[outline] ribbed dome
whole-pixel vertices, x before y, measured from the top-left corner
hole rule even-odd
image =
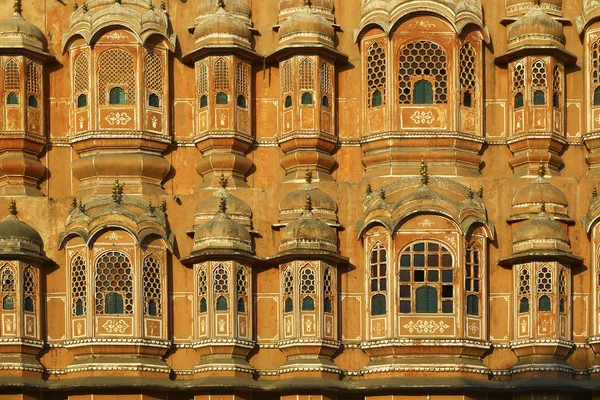
[[[539,7],[536,6],[525,15],[512,24],[508,29],[508,39],[509,47],[513,47],[524,41],[531,39],[536,41],[541,44],[546,41],[557,42],[564,46],[565,40],[562,25],[546,13]]]
[[[203,251],[213,249],[226,249],[242,251],[252,253],[251,237],[249,232],[244,226],[233,220],[225,213],[226,199],[221,199],[220,208],[216,215],[209,221],[197,227],[194,236],[194,245],[193,252]]]
[[[11,214],[9,215],[0,222],[0,254],[5,254],[14,255],[16,259],[20,255],[27,254],[35,256],[43,256],[43,240],[37,231],[19,219],[16,215],[16,204],[11,199],[10,208]]]
[[[279,11],[282,12],[291,9],[304,7],[306,4],[305,0],[280,0],[279,5]],[[311,0],[310,3],[311,7],[316,8],[324,9],[330,12],[333,12],[334,5],[332,0]]]
[[[313,215],[311,211],[311,198],[307,195],[305,210],[300,218],[290,223],[282,230],[280,244],[280,252],[298,250],[323,250],[337,253],[337,236],[334,230],[318,218]]]
[[[513,239],[513,245],[516,246],[530,242],[529,248],[534,248],[539,250],[544,249],[553,249],[564,246],[569,247],[569,239],[567,233],[559,223],[553,220],[543,211],[534,218],[523,224],[516,232]]]
[[[329,45],[333,45],[334,29],[329,21],[315,12],[307,5],[302,11],[295,13],[284,21],[279,28],[279,37],[280,43],[286,41],[297,41],[305,43],[308,41],[323,42]]]
[[[9,19],[0,23],[0,48],[29,47],[40,52],[45,52],[45,47],[47,42],[45,36],[40,29],[27,21],[16,11]]]
[[[251,11],[250,8],[244,1],[240,0],[224,0],[224,8],[228,13],[236,14],[249,19]],[[220,7],[218,0],[203,0],[200,4],[197,9],[197,14],[199,18],[204,16],[208,16],[218,11]]]
[[[235,196],[226,189],[227,185],[227,180],[222,174],[220,182],[221,188],[217,189],[214,193],[201,201],[196,207],[194,217],[196,226],[212,219],[219,208],[221,199],[225,199],[227,206],[227,214],[235,221],[241,224],[249,230],[251,229],[251,225],[252,211],[250,207],[246,202]]]
[[[250,42],[251,34],[250,30],[247,24],[246,24],[222,8],[219,8],[217,12],[213,14],[210,18],[205,19],[198,24],[194,31],[194,35],[196,42],[208,37],[216,35],[216,40],[222,41],[220,40],[229,38],[241,40],[248,43]]]
[[[558,188],[549,183],[546,179],[540,176],[534,180],[534,181],[517,192],[513,198],[512,205],[515,206],[527,204],[540,204],[542,203],[560,205],[566,207],[568,203],[567,199],[563,192]]]
[[[312,213],[319,218],[328,223],[334,224],[337,223],[337,205],[334,199],[322,190],[313,186],[309,182],[296,190],[294,190],[285,195],[279,204],[280,218],[280,222],[289,222],[294,220],[300,216],[305,209],[306,197],[310,195],[312,202]]]

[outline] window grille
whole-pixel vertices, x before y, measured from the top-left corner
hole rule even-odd
[[[305,58],[300,62],[298,71],[299,79],[299,90],[314,90],[314,64],[311,59]]]
[[[529,296],[531,292],[531,278],[530,271],[528,266],[522,266],[519,272],[518,288],[519,302],[519,313],[529,312]]]
[[[11,90],[16,90],[16,91],[20,90],[20,80],[19,61],[13,58],[9,58],[5,63],[4,70],[5,68],[5,79],[4,88],[6,91]]]
[[[367,53],[367,76],[368,98],[368,107],[377,107],[385,104],[386,82],[386,54],[382,45],[375,41],[370,47]]]
[[[416,91],[413,82],[427,81],[432,86],[433,94],[433,99],[432,103],[443,104],[447,102],[447,65],[446,54],[442,47],[433,42],[425,41],[410,42],[401,49],[399,61],[399,72],[398,76],[399,86],[399,100],[400,104],[414,104],[413,91]]]
[[[481,265],[480,253],[479,249],[472,245],[467,247],[465,256],[465,290],[467,293],[467,300],[466,305],[467,315],[479,316],[479,301],[481,289],[480,281]]]
[[[293,74],[292,67],[292,62],[288,60],[288,61],[284,62],[281,71],[282,92],[285,93],[292,91]]]
[[[81,52],[75,61],[74,66],[74,93],[77,97],[78,94],[87,93],[89,90],[89,60],[87,54]]]
[[[301,280],[300,291],[302,302],[302,311],[315,311],[315,306],[314,296],[316,293],[316,279],[315,272],[311,267],[306,267],[301,270],[300,279]]]
[[[23,274],[23,300],[24,304],[23,306],[25,312],[35,312],[35,296],[36,276],[35,272],[32,267],[29,266],[24,269]]]
[[[7,310],[9,311],[15,309],[15,298],[14,298],[16,290],[15,281],[15,274],[13,270],[10,266],[6,265],[2,270],[1,274],[2,282],[2,300],[3,310]]]
[[[246,268],[242,266],[238,269],[237,276],[237,294],[238,298],[237,303],[237,311],[242,313],[246,313],[246,306],[248,294],[248,282],[249,276],[248,272]]]
[[[124,91],[125,100],[124,104],[131,105],[136,104],[136,88],[135,65],[133,57],[130,53],[124,50],[116,49],[112,49],[103,52],[100,56],[98,62],[99,77],[98,82],[98,101],[100,105],[107,105],[112,98],[112,91],[117,86]],[[121,104],[123,103],[110,103],[113,104]]]
[[[229,272],[226,266],[219,264],[215,269],[213,273],[213,293],[215,297],[216,301],[216,311],[228,311],[229,280]]]
[[[294,283],[292,269],[288,266],[284,271],[282,278],[284,299],[284,309],[286,313],[293,312]]]
[[[204,61],[197,62],[197,82],[198,98],[200,98],[204,95],[207,95],[209,90],[208,79],[208,67]]]
[[[145,307],[145,316],[162,316],[162,296],[161,273],[161,267],[160,263],[156,258],[149,256],[144,259],[143,268],[144,301]]]
[[[462,106],[472,107],[472,100],[477,91],[477,62],[475,49],[472,44],[466,43],[461,47],[460,54],[460,79],[461,101]]]
[[[40,89],[41,82],[40,81],[41,69],[40,65],[32,61],[28,61],[26,69],[26,76],[27,94],[37,95],[39,96],[41,92]]]
[[[330,95],[332,91],[333,67],[329,62],[325,62],[321,64],[320,85],[320,90],[322,95]]]
[[[229,90],[230,87],[229,82],[229,63],[223,58],[218,58],[214,63],[214,87],[216,91]]]
[[[132,264],[128,255],[123,252],[114,250],[103,253],[96,261],[96,274],[95,278],[96,292],[95,296],[96,302],[96,314],[112,314],[116,313],[133,314],[133,285]]]
[[[197,282],[198,286],[197,291],[198,289],[199,306],[198,304],[199,309],[199,313],[207,313],[207,301],[208,289],[207,276],[205,268],[201,267],[198,272]]]
[[[87,314],[87,290],[86,267],[84,258],[80,255],[76,255],[71,261],[71,282],[72,304],[72,316],[79,316]]]

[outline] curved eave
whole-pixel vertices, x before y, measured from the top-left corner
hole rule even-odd
[[[461,216],[460,224],[462,228],[463,232],[469,232],[473,226],[477,225],[482,227],[488,239],[493,240],[496,238],[496,231],[493,222],[488,220],[484,215],[475,213],[464,216]]]
[[[13,261],[20,261],[37,263],[43,265],[49,266],[57,264],[51,259],[42,254],[37,254],[26,252],[21,252],[17,250],[9,252],[0,251],[0,260]]]
[[[517,264],[526,263],[532,261],[558,261],[567,264],[583,264],[583,258],[575,255],[558,250],[530,250],[532,251],[527,251],[515,253],[507,257],[500,259],[498,263],[502,266],[507,267]]]
[[[429,204],[419,207],[418,205],[414,207],[393,219],[394,225],[392,232],[394,235],[400,229],[403,224],[415,216],[420,215],[435,215],[440,216],[449,220],[454,223],[460,234],[464,236],[465,232],[462,227],[456,216],[452,215],[452,213],[445,209],[443,209],[435,205]]]
[[[266,57],[266,62],[274,62],[292,55],[304,54],[308,54],[312,55],[317,54],[334,59],[338,63],[344,63],[348,61],[348,56],[345,54],[330,46],[311,42],[304,43],[300,43],[288,44],[280,47]]]
[[[68,241],[72,238],[77,236],[83,239],[83,241],[87,243],[89,240],[89,235],[88,230],[80,226],[75,226],[77,227],[69,228],[64,232],[59,235],[58,246],[58,250],[62,250]]]
[[[575,17],[575,24],[579,35],[582,35],[588,28],[591,24],[599,20],[600,20],[600,6],[595,6],[591,11],[585,12],[587,13],[582,12],[579,16]]]
[[[384,217],[377,217],[370,219],[365,223],[357,223],[357,240],[362,239],[363,235],[367,233],[371,229],[377,226],[382,226],[387,229],[389,233],[393,232],[394,222],[390,218]]]
[[[597,224],[600,219],[600,211],[599,213],[597,209],[595,214],[590,215],[590,213],[586,214],[582,219],[585,231],[589,235],[593,227]]]
[[[257,265],[265,262],[264,258],[258,257],[252,253],[238,250],[224,249],[210,249],[199,252],[193,253],[179,261],[187,267],[192,267],[194,264],[207,261],[231,261],[231,260],[239,262],[243,264]]]
[[[555,46],[549,45],[525,44],[496,57],[495,63],[499,65],[506,65],[512,60],[528,56],[552,56],[562,61],[567,65],[575,65],[577,60],[577,56],[570,52],[564,49],[561,49]]]
[[[353,38],[355,43],[359,41],[365,30],[372,26],[378,26],[389,36],[400,21],[408,19],[412,16],[421,14],[425,14],[438,17],[450,25],[457,34],[461,34],[467,26],[472,25],[477,27],[486,43],[490,43],[490,36],[488,28],[484,24],[482,17],[468,10],[462,10],[457,13],[449,6],[442,5],[438,2],[430,1],[415,0],[399,5],[390,11],[376,10],[362,17],[358,28],[354,30]]]
[[[322,261],[330,263],[330,264],[339,265],[347,264],[350,260],[346,257],[334,252],[322,250],[287,250],[277,254],[276,256],[270,257],[265,260],[266,263],[272,265],[278,265],[280,264],[298,260],[317,261]]]
[[[157,35],[163,38],[168,48],[171,52],[175,52],[176,36],[174,33],[169,36],[166,29],[156,23],[144,28],[140,22],[133,23],[127,20],[117,20],[111,19],[101,20],[91,22],[81,21],[70,27],[69,33],[63,34],[62,45],[62,49],[63,55],[68,50],[71,44],[77,37],[82,37],[88,46],[93,46],[104,32],[116,29],[125,29],[133,35],[140,44],[144,45],[150,37]],[[158,26],[164,29],[157,29],[156,26]]]
[[[217,54],[236,54],[253,62],[263,59],[263,57],[252,49],[238,44],[225,45],[221,44],[216,44],[214,45],[204,45],[195,49],[183,56],[183,61],[186,63],[191,63],[208,55]]]
[[[15,42],[14,45],[9,46],[3,45],[0,49],[0,55],[24,55],[42,61],[43,64],[47,64],[56,62],[56,58],[51,54],[47,52],[26,44]]]
[[[512,224],[516,222],[527,220],[536,216],[540,211],[527,212],[515,214],[511,215],[506,221],[508,224]],[[569,225],[574,225],[575,221],[567,215],[563,214],[546,211],[546,212],[550,217],[551,219],[559,221],[565,223]]]

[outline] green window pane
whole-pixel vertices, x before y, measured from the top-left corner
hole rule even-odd
[[[378,294],[374,296],[373,296],[371,300],[371,314],[374,316],[381,315],[385,315],[386,313],[386,299],[384,295],[382,294]]]
[[[543,91],[539,90],[538,90],[534,92],[534,93],[533,99],[534,105],[545,105],[546,103],[545,98],[545,94]]]
[[[437,291],[434,287],[428,286],[422,286],[416,290],[416,313],[437,313],[438,308],[437,303],[438,300]]]
[[[223,296],[219,296],[217,299],[216,304],[216,310],[219,311],[227,311],[228,309],[228,303],[227,298]]]
[[[414,104],[433,104],[433,89],[432,85],[428,80],[423,79],[416,82],[414,86],[414,90],[413,101]]]
[[[467,315],[479,316],[479,299],[474,295],[471,295],[467,296]]]

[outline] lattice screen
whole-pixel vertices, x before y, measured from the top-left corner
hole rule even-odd
[[[399,103],[404,104],[412,104],[412,81],[414,77],[431,78],[434,89],[434,103],[447,103],[447,65],[446,54],[442,47],[435,43],[428,41],[417,41],[406,44],[400,51],[398,76],[399,88]]]
[[[86,270],[85,259],[80,255],[76,255],[71,262],[71,269],[72,313],[73,317],[77,315],[77,304],[78,300],[81,300],[82,308],[82,315],[87,315],[87,291]]]
[[[32,61],[28,61],[26,69],[26,79],[27,95],[40,95],[41,91],[41,65]]]
[[[249,91],[248,67],[243,62],[239,62],[236,67],[236,89],[238,94],[242,94],[248,97]]]
[[[377,90],[381,93],[382,105],[385,105],[386,81],[386,56],[385,49],[378,42],[374,42],[370,47],[367,54],[367,86],[369,95],[368,96],[368,106],[372,107],[372,93]]]
[[[120,293],[123,297],[124,314],[133,314],[133,287],[132,264],[128,256],[124,253],[120,251],[109,251],[102,254],[96,261],[96,275],[95,279],[96,283],[96,314],[105,314],[105,300],[106,296],[112,293]]]
[[[76,60],[74,64],[74,95],[77,96],[81,94],[89,92],[89,59],[86,53],[80,53]]]
[[[146,87],[147,94],[154,93],[158,95],[163,95],[163,85],[164,73],[161,56],[156,54],[151,52],[151,53],[146,54],[144,63],[145,73]]]
[[[133,57],[130,53],[124,50],[116,49],[104,51],[100,56],[98,62],[99,75],[98,80],[98,101],[100,105],[107,105],[109,102],[109,92],[114,87],[120,87],[125,91],[126,95],[125,104],[130,105],[136,104],[136,84],[135,65]]]
[[[5,90],[17,91],[20,90],[20,75],[19,66],[20,62],[14,58],[8,58],[4,65],[5,77],[5,81],[4,86]]]
[[[214,63],[214,83],[215,91],[220,91],[229,90],[230,86],[229,81],[229,63],[222,57],[217,59]]]
[[[282,93],[286,93],[292,91],[293,73],[292,62],[289,60],[284,62],[281,71],[281,77]]]
[[[161,264],[155,257],[149,256],[144,259],[143,268],[143,283],[144,293],[145,315],[150,315],[148,303],[153,300],[155,302],[156,310],[155,316],[162,316],[162,306],[161,308],[162,300],[161,271]]]
[[[314,64],[311,59],[305,58],[300,63],[298,68],[299,82],[299,90],[314,90]]]

